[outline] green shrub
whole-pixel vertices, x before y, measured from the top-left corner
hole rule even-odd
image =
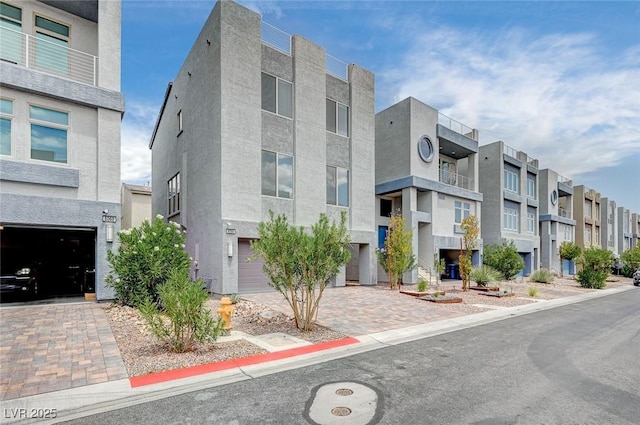
[[[424,292],[426,291],[428,286],[428,283],[425,279],[421,278],[420,278],[417,285],[417,291],[420,292]]]
[[[497,283],[501,279],[501,274],[489,266],[474,267],[471,272],[471,279],[476,282],[478,286],[482,286],[485,287]]]
[[[505,280],[512,280],[519,272],[525,268],[525,265],[524,261],[518,252],[513,241],[508,241],[504,240],[502,245],[492,244],[485,247],[484,252],[483,263],[491,267],[500,273]]]
[[[586,288],[599,289],[606,287],[606,280],[609,275],[609,271],[599,270],[584,269],[577,272],[576,279],[582,287]]]
[[[530,279],[531,281],[541,283],[551,283],[554,281],[554,277],[552,272],[550,270],[546,269],[541,269],[531,274]]]
[[[582,251],[582,255],[576,261],[584,267],[576,274],[576,279],[582,287],[600,289],[606,287],[606,279],[609,275],[609,271],[615,260],[611,251],[595,247],[591,247]]]
[[[528,289],[528,295],[531,297],[537,297],[538,293],[538,288],[534,286],[530,286]]]
[[[626,250],[621,254],[620,258],[623,263],[631,269],[631,275],[627,277],[632,277],[634,271],[640,268],[640,243],[634,247]]]
[[[222,334],[224,324],[221,318],[214,319],[211,312],[204,305],[210,296],[203,287],[202,280],[191,281],[186,272],[172,271],[168,280],[157,288],[160,301],[165,311],[161,312],[157,303],[149,297],[139,308],[145,321],[148,330],[162,342],[168,344],[170,350],[176,352],[185,352],[194,349],[196,343],[214,342]]]
[[[139,228],[126,229],[119,232],[120,245],[116,252],[108,251],[107,256],[112,268],[106,278],[106,285],[114,289],[116,301],[122,304],[137,307],[143,303],[147,298],[151,297],[153,302],[158,302],[157,286],[165,282],[173,269],[187,274],[190,266],[190,257],[184,249],[185,236],[178,223],[166,223],[161,215],[157,215],[151,224],[145,220]]]
[[[624,264],[620,273],[621,273],[621,275],[628,278],[632,278],[635,271],[636,270],[632,268],[626,264]]]

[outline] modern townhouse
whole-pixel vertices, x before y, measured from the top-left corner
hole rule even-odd
[[[640,243],[640,213],[632,213],[631,225],[631,229],[632,237],[631,246],[634,247],[638,246]]]
[[[269,210],[288,216],[290,223],[301,226],[310,226],[324,213],[337,220],[345,211],[354,249],[352,263],[340,273],[334,284],[344,286],[347,268],[362,284],[374,284],[376,280],[376,239],[374,216],[374,75],[356,65],[343,63],[326,54],[325,49],[299,36],[290,36],[262,22],[259,14],[230,1],[219,1],[214,7],[175,79],[169,86],[151,140],[153,181],[152,210],[183,226],[187,232],[187,249],[193,258],[193,272],[207,281],[214,293],[242,293],[269,290],[260,262],[246,262],[251,253],[250,241],[258,237],[257,224],[269,218]]]
[[[146,220],[151,221],[152,217],[152,208],[151,204],[152,190],[150,186],[127,184],[122,184],[121,193],[121,228],[126,229],[138,227]]]
[[[600,193],[583,185],[574,186],[573,207],[573,216],[576,221],[575,240],[576,244],[582,248],[601,247],[601,197]]]
[[[522,274],[527,275],[539,268],[540,260],[539,213],[539,179],[538,160],[529,157],[526,153],[514,149],[500,141],[479,147],[479,175],[480,179],[479,190],[483,194],[482,211],[482,236],[485,246],[489,244],[500,244],[505,240],[513,241],[525,264]]]
[[[563,242],[574,242],[576,222],[573,218],[573,185],[571,180],[550,169],[544,169],[539,171],[539,224],[540,246],[540,267],[566,274],[572,274],[576,271],[573,261],[565,260],[561,261],[559,255],[559,249]]]
[[[617,227],[617,237],[618,247],[617,245],[618,254],[621,254],[632,247],[632,241],[633,237],[632,228],[632,215],[630,210],[619,205],[616,212],[617,216],[618,229]]]
[[[121,4],[116,0],[103,1],[3,0],[0,4],[0,125],[0,221],[2,269],[37,269],[38,293],[48,295],[73,295],[92,290],[95,283],[98,300],[112,298],[112,292],[101,284],[109,268],[106,258],[107,250],[114,247],[114,237],[120,226],[120,131],[125,99],[120,91],[120,52]]]
[[[601,221],[601,248],[612,252],[617,257],[619,256],[618,247],[618,228],[617,203],[613,200],[606,197],[602,197],[600,202],[601,206],[601,216],[600,214]]]
[[[459,278],[458,262],[463,232],[460,225],[465,216],[476,215],[480,220],[482,195],[478,190],[478,131],[443,115],[437,110],[414,98],[410,97],[376,114],[375,158],[376,198],[376,220],[379,248],[383,248],[391,213],[399,212],[413,232],[413,250],[421,267],[432,270],[433,264],[444,258],[447,265],[446,273],[448,277]],[[418,278],[418,268],[404,275],[404,283],[415,283]],[[473,252],[473,261],[477,266],[480,262],[483,241],[479,240],[477,249]],[[386,279],[385,273],[378,273],[378,279],[382,281]]]

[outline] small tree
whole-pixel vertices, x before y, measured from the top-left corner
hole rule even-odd
[[[209,299],[209,295],[203,287],[203,280],[192,281],[188,277],[188,272],[173,270],[166,282],[158,286],[159,303],[154,302],[150,296],[139,308],[150,332],[160,340],[168,345],[170,350],[176,352],[184,352],[194,350],[196,343],[215,342],[222,332],[224,324],[220,318],[214,319],[211,312],[205,307],[205,302]],[[164,312],[160,312],[159,305],[163,306]]]
[[[412,251],[412,230],[405,230],[406,221],[399,213],[391,214],[388,230],[385,241],[385,248],[382,250],[377,250],[379,261],[385,271],[388,275],[390,288],[394,288],[397,283],[400,288],[403,273],[416,267],[416,261]]]
[[[503,240],[502,245],[492,244],[485,247],[484,252],[483,263],[491,267],[501,273],[504,280],[512,280],[525,266],[524,261],[518,252],[514,242]]]
[[[614,264],[615,258],[611,251],[596,247],[591,247],[584,250],[577,261],[583,268],[577,274],[576,279],[582,287],[600,289],[606,287],[606,279],[609,275],[610,271],[610,267]]]
[[[473,267],[472,262],[472,251],[477,245],[477,240],[480,230],[479,219],[474,215],[470,215],[462,220],[461,227],[464,233],[461,243],[461,252],[459,258],[460,273],[463,281],[463,291],[469,291],[470,287],[471,275]]]
[[[633,271],[640,269],[640,244],[623,252],[620,257],[625,266],[627,266]]]
[[[157,215],[151,223],[145,220],[139,228],[121,230],[118,234],[121,243],[116,252],[109,250],[106,256],[112,267],[105,280],[108,287],[112,287],[115,292],[115,299],[122,304],[137,307],[150,297],[154,303],[159,300],[157,287],[168,279],[170,272],[174,270],[188,275],[190,264],[190,258],[184,248],[185,236],[179,223],[167,223],[161,215]]]
[[[562,260],[573,261],[581,255],[582,251],[581,247],[573,242],[565,241],[560,245],[559,251],[559,255],[561,260],[560,269],[561,276],[563,276],[563,271]]]
[[[318,222],[311,227],[311,234],[301,227],[297,228],[289,224],[286,215],[276,215],[270,210],[270,221],[259,223],[258,228],[260,239],[251,243],[254,254],[249,260],[264,259],[263,271],[270,279],[269,284],[283,295],[292,309],[296,325],[299,329],[310,331],[316,318],[321,298],[328,282],[337,276],[340,269],[350,260],[349,237],[346,225],[346,214],[342,212],[340,225],[330,224],[327,215],[321,214]]]

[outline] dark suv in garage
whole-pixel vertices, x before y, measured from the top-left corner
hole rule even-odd
[[[38,295],[38,274],[35,265],[31,264],[25,267],[12,267],[9,265],[6,266],[2,263],[2,269],[0,273],[0,295],[2,298],[16,296],[33,298]]]

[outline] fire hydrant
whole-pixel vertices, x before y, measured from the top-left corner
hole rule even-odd
[[[230,298],[226,297],[222,297],[220,301],[220,306],[217,310],[217,312],[223,320],[224,324],[224,330],[229,330],[232,328],[231,323],[231,316],[234,312],[235,308],[232,303]]]

